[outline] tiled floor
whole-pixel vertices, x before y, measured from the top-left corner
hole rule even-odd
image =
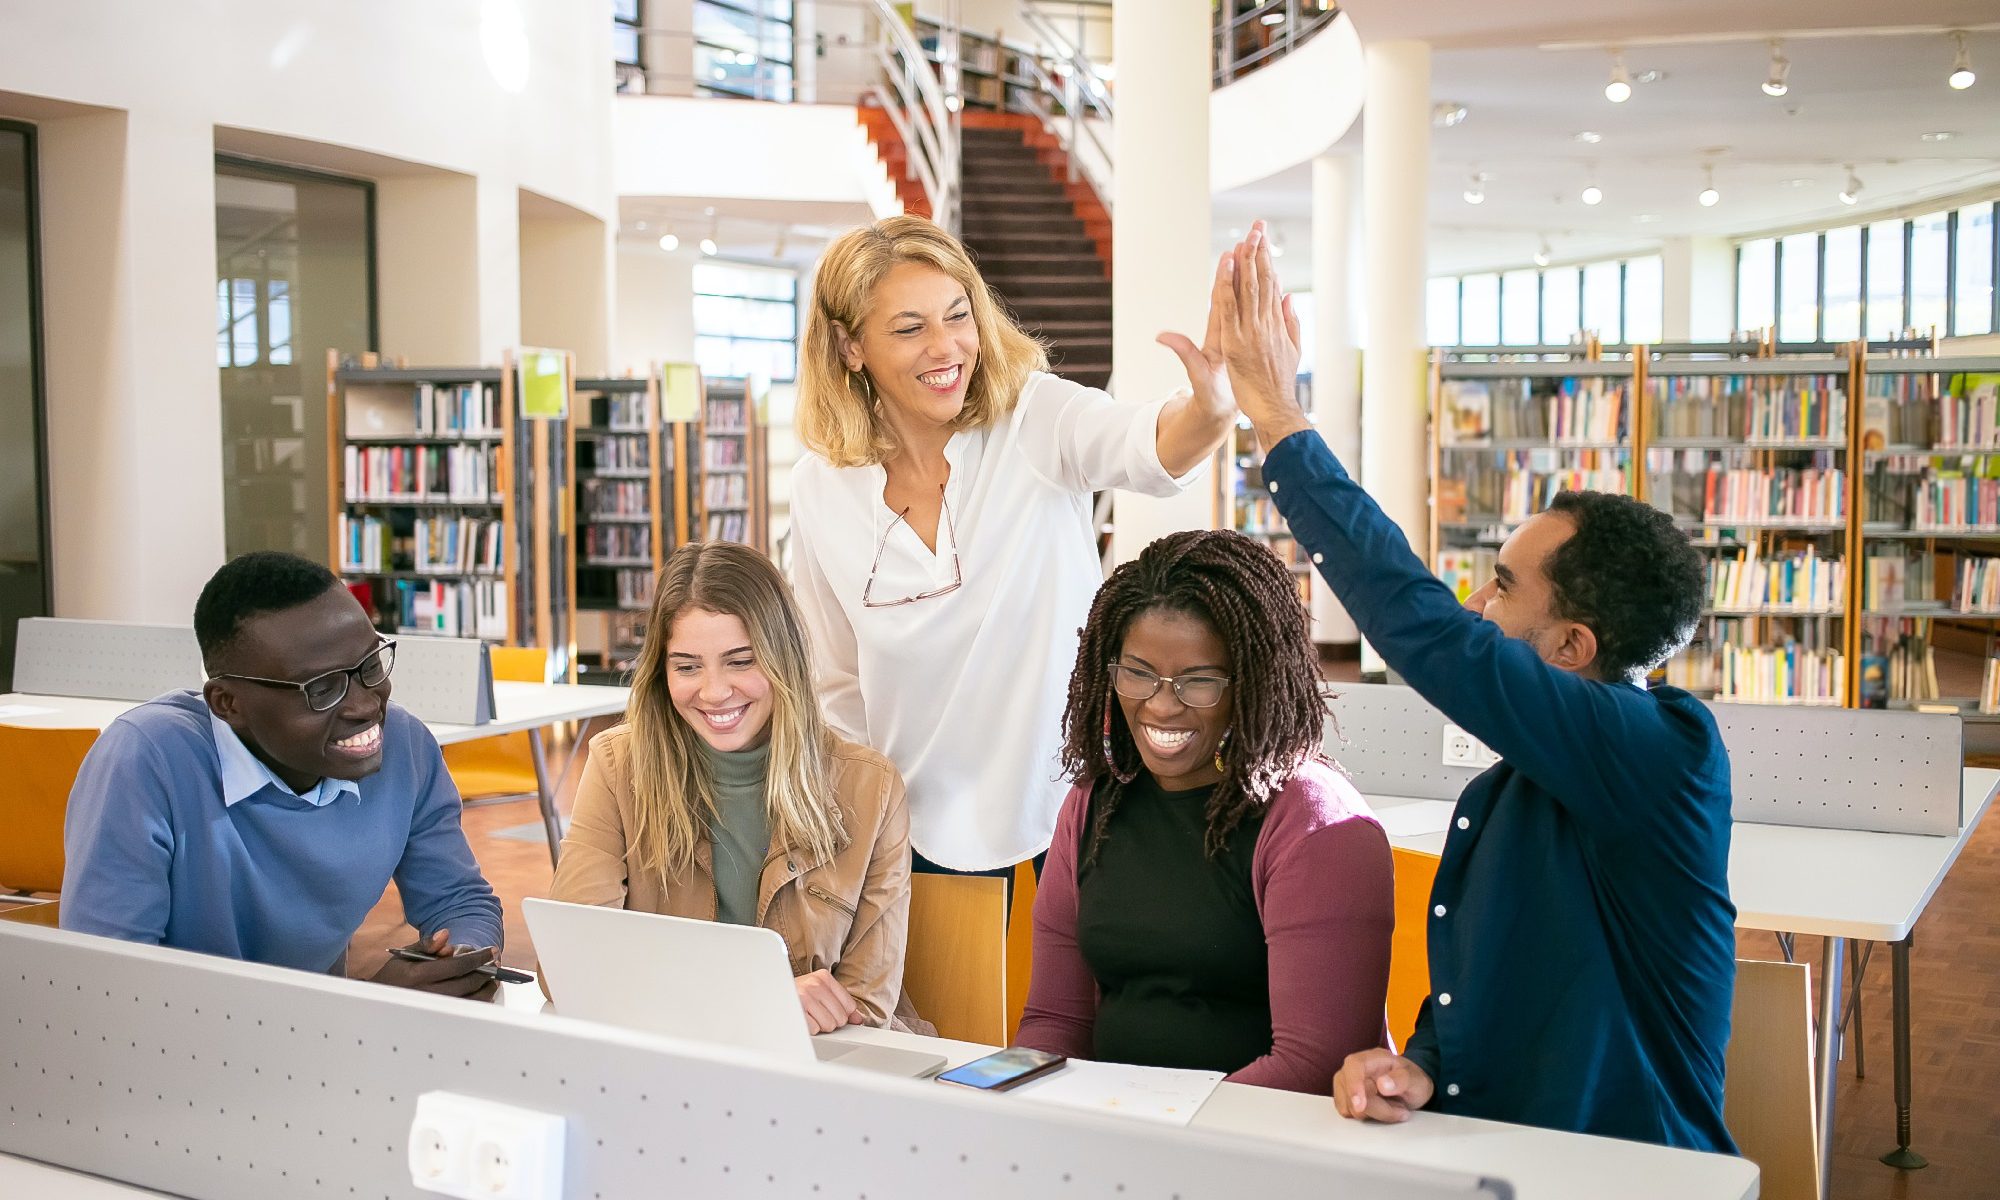
[[[1895,1142],[1888,952],[1881,947],[1864,982],[1863,1002],[1867,1079],[1854,1079],[1852,1060],[1845,1064],[1838,1103],[1832,1195],[1838,1200],[1989,1200],[2000,1195],[2000,818],[1989,818],[1977,833],[1918,925],[1913,961],[1914,1147],[1932,1161],[1926,1169],[1901,1173],[1876,1161]],[[552,872],[544,843],[493,835],[537,821],[535,806],[526,801],[468,809],[464,822],[475,853],[507,908],[507,963],[532,967],[535,955],[518,911],[521,897],[546,894]],[[385,948],[410,939],[392,889],[358,934],[349,960],[356,974],[380,961]],[[1768,933],[1741,937],[1741,957],[1777,958],[1776,942]],[[1800,942],[1801,959],[1816,962],[1818,943]]]

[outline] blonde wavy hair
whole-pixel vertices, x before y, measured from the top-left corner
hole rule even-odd
[[[1011,412],[1030,373],[1048,368],[1046,347],[1019,327],[987,285],[962,244],[931,221],[916,216],[897,216],[849,231],[830,245],[819,263],[802,342],[795,429],[804,445],[837,467],[880,464],[899,449],[872,402],[873,383],[846,369],[836,327],[858,340],[882,279],[898,264],[917,263],[935,268],[962,285],[968,297],[980,347],[962,410],[952,423],[954,429],[984,428]]]
[[[668,687],[668,640],[675,619],[693,609],[735,616],[744,623],[757,666],[770,680],[772,701],[766,803],[773,847],[829,859],[846,841],[831,784],[832,736],[824,722],[812,684],[811,657],[806,633],[790,589],[773,563],[757,551],[735,542],[685,544],[672,553],[660,575],[627,707],[637,817],[633,837],[640,867],[666,878],[687,872],[717,810],[714,778],[702,749],[702,737],[674,710]]]

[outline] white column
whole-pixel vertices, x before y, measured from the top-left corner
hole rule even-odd
[[[1429,46],[1418,41],[1386,42],[1368,48],[1363,156],[1365,294],[1367,319],[1361,429],[1361,478],[1369,492],[1405,532],[1413,548],[1428,562],[1427,525],[1428,477],[1426,443],[1427,374],[1424,320],[1430,151]]]
[[[1663,295],[1663,338],[1667,341],[1719,342],[1731,337],[1735,292],[1735,248],[1726,237],[1676,237],[1665,239],[1662,246]]]
[[[467,365],[480,362],[480,320],[477,218],[478,193],[475,181],[467,175],[442,174],[385,178],[377,181],[377,310],[382,354],[420,366]]]
[[[1334,453],[1353,472],[1358,473],[1361,455],[1361,353],[1363,308],[1359,301],[1362,199],[1359,160],[1353,156],[1327,154],[1312,163],[1312,284],[1314,327],[1305,333],[1313,339],[1315,364],[1312,385],[1313,420]],[[1324,581],[1315,578],[1311,602],[1315,641],[1350,643],[1359,639],[1358,630]]]
[[[520,303],[521,339],[524,344],[573,351],[579,377],[601,376],[610,368],[611,255],[613,234],[601,220],[579,214],[550,217],[523,216],[520,223]]]
[[[694,68],[693,14],[691,0],[645,0],[641,8],[643,28],[655,31],[641,34],[641,58],[646,74],[646,93],[651,94],[688,95],[692,93],[692,75]]]
[[[216,254],[213,125],[173,112],[149,110],[66,117],[42,123],[39,141],[51,533],[54,609],[58,616],[186,624],[202,585],[222,563],[225,550],[219,375],[215,355]]]
[[[1113,205],[1113,353],[1116,393],[1127,399],[1158,397],[1188,384],[1178,358],[1154,341],[1161,330],[1179,331],[1198,341],[1203,334],[1214,263],[1210,256],[1209,119],[1211,6],[1187,0],[1115,0],[1112,21],[1119,115],[1114,125],[1115,190],[1121,201]],[[1114,512],[1113,558],[1125,562],[1164,533],[1215,525],[1215,486],[1212,474],[1207,474],[1180,496],[1161,499],[1119,493]]]
[[[695,253],[686,245],[672,255],[658,248],[655,232],[621,242],[617,253],[616,322],[612,371],[646,371],[652,363],[695,361],[695,337],[692,300]]]

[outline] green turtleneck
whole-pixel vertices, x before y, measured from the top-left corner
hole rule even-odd
[[[757,748],[725,753],[716,751],[704,742],[700,744],[715,783],[717,813],[708,826],[712,845],[718,921],[742,925],[756,925],[759,882],[770,839],[766,799],[766,781],[770,747],[768,741]]]

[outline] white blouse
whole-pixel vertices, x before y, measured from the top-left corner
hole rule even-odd
[[[792,502],[793,584],[813,642],[817,684],[826,717],[840,734],[882,752],[900,769],[907,784],[913,846],[927,859],[955,870],[984,870],[1013,865],[1047,848],[1068,783],[1059,778],[1061,723],[1082,626],[1102,578],[1092,523],[1092,492],[1120,488],[1162,497],[1176,493],[1202,470],[1174,479],[1157,458],[1157,423],[1167,399],[1132,404],[1048,373],[1031,375],[1014,410],[1000,425],[953,434],[944,450],[951,467],[934,554],[882,499],[887,472],[879,465],[839,469],[809,453],[794,470]],[[878,547],[883,549],[870,597],[877,606],[951,585],[956,554],[962,584],[957,590],[908,604],[869,608],[861,604]]]

